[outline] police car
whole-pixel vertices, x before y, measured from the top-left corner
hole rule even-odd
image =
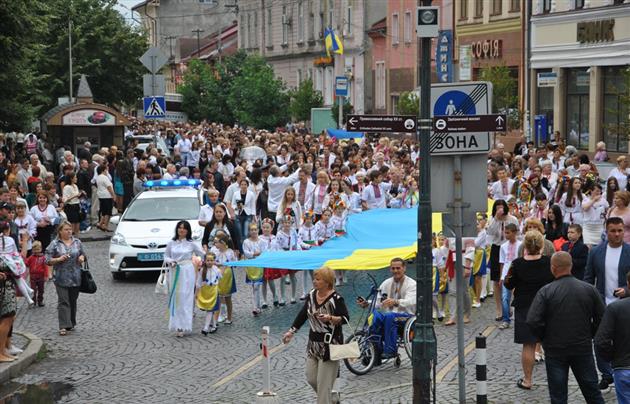
[[[118,225],[110,241],[109,256],[110,270],[115,281],[125,279],[126,272],[145,271],[157,271],[161,269],[166,245],[174,237],[176,223],[181,220],[187,220],[191,225],[193,239],[200,243],[203,235],[203,227],[199,226],[198,219],[200,208],[200,192],[201,180],[162,180],[146,181],[144,185],[146,190],[136,196],[121,216],[116,216],[111,219],[112,223]]]

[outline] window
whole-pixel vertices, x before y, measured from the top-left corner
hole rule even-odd
[[[254,11],[254,15],[253,20],[254,20],[253,25],[253,43],[251,44],[253,47],[257,47],[258,45],[258,15],[257,11]]]
[[[352,34],[352,6],[348,6],[346,9],[345,24],[345,29],[344,36],[351,36]]]
[[[393,13],[395,14],[392,14],[392,44],[396,46],[399,42],[399,17],[397,13]]]
[[[287,17],[287,7],[283,5],[282,10],[282,44],[285,45],[288,43],[288,22],[289,24]]]
[[[309,33],[309,40],[314,40],[316,35],[315,19],[315,15],[312,6],[313,8],[313,3],[314,2],[310,1],[310,5],[308,17]]]
[[[334,0],[329,0],[328,3],[328,26],[332,28],[333,26],[334,28]]]
[[[484,0],[475,0],[475,18],[479,18],[483,17],[483,6]]]
[[[552,0],[543,0],[543,14],[546,14],[551,12]]]
[[[313,78],[315,90],[319,91],[322,95],[323,93],[323,68],[316,68],[315,71],[314,80]]]
[[[397,115],[398,113],[398,107],[399,95],[392,95],[391,98],[391,102],[392,108],[391,106],[392,111],[390,112],[394,115]]]
[[[404,42],[406,43],[410,43],[411,41],[412,32],[411,13],[410,11],[406,11],[404,15],[404,23],[403,21],[404,27],[403,26],[404,34]]]
[[[302,70],[303,69],[297,69],[296,74],[296,81],[297,79],[296,87],[299,87],[302,81],[303,81]]]
[[[460,5],[459,10],[460,8],[460,20],[464,20],[468,19],[468,0],[460,0],[459,5]]]
[[[492,15],[501,15],[502,13],[502,0],[492,0]]]
[[[386,109],[386,78],[385,61],[380,61],[376,62],[375,87],[375,108],[381,110]]]
[[[584,0],[574,0],[575,2],[575,9],[583,9],[584,7]]]
[[[609,151],[624,153],[628,153],[628,137],[627,137],[629,109],[627,103],[623,101],[628,91],[624,75],[626,67],[619,66],[603,68],[603,94],[604,98],[603,107],[603,131],[604,141]]]
[[[567,144],[572,145],[579,149],[588,149],[589,143],[589,94],[590,74],[586,69],[580,68],[567,69],[567,82],[566,129]]]
[[[304,40],[304,10],[303,3],[300,1],[298,4],[298,20],[297,24],[298,32],[298,42],[303,42]]]
[[[623,4],[625,0],[614,0],[613,3],[614,5],[618,5]]]
[[[268,47],[272,47],[273,45],[272,41],[273,35],[272,16],[273,16],[271,7],[267,9],[267,31],[266,46]]]
[[[320,22],[319,29],[319,37],[322,41],[324,38],[324,31],[326,26],[325,23],[324,17],[324,13],[320,13],[319,18]]]
[[[510,12],[519,12],[520,10],[520,1],[522,0],[510,0]]]

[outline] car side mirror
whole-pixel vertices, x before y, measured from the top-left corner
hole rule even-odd
[[[110,223],[115,224],[113,225],[118,225],[120,221],[120,215],[115,215],[117,216],[112,216],[110,219]]]

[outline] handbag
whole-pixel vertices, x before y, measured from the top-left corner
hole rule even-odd
[[[88,260],[86,259],[84,263],[84,267],[81,270],[81,282],[79,290],[82,293],[90,294],[94,294],[97,290],[97,286],[89,270]]]
[[[329,344],[330,358],[332,360],[355,359],[359,358],[361,355],[358,343],[356,340],[354,340],[346,344]]]
[[[169,290],[166,269],[162,268],[155,287],[155,293],[157,294],[168,295]]]

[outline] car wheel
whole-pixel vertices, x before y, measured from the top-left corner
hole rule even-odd
[[[125,280],[126,275],[125,272],[112,272],[112,276],[114,280],[119,281]]]

